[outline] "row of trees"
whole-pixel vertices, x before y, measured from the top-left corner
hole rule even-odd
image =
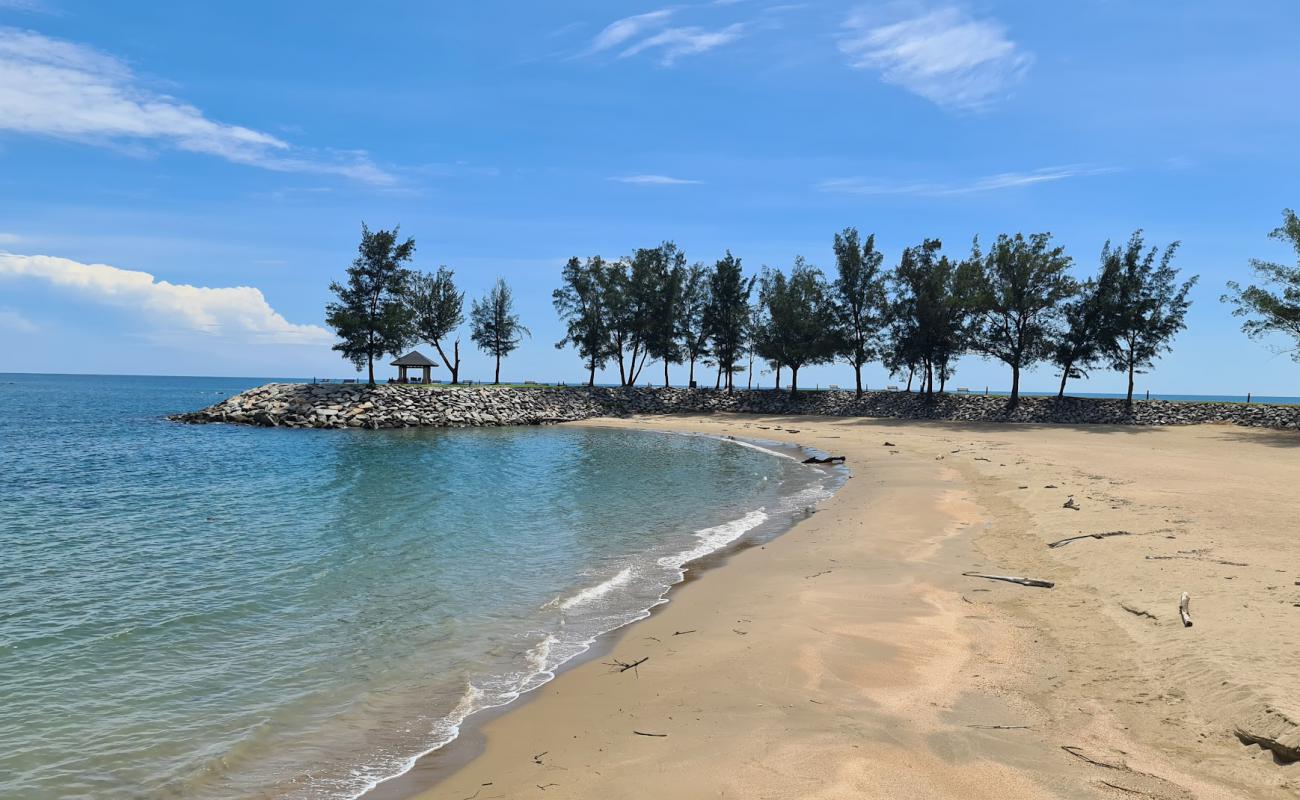
[[[332,282],[330,288],[337,299],[326,307],[326,320],[340,340],[332,347],[359,369],[368,368],[369,385],[374,385],[374,360],[389,354],[396,355],[420,340],[432,343],[450,372],[452,384],[459,383],[460,340],[452,336],[464,323],[464,293],[456,289],[453,272],[441,266],[436,273],[423,273],[406,267],[416,252],[414,238],[400,239],[399,229],[370,231],[364,224],[357,256],[347,271],[347,283]],[[513,294],[504,280],[498,280],[483,298],[474,300],[470,309],[471,340],[484,352],[496,358],[495,381],[499,384],[501,359],[513,352],[530,333],[514,312]],[[450,359],[445,344],[452,350]]]
[[[575,347],[594,385],[596,372],[614,363],[622,385],[636,385],[648,363],[659,362],[668,386],[670,364],[685,364],[694,385],[697,364],[716,367],[716,386],[733,390],[737,374],[749,372],[751,387],[755,359],[773,369],[780,387],[782,369],[789,369],[791,391],[797,391],[800,368],[841,360],[853,368],[857,393],[863,392],[862,368],[874,361],[929,395],[944,389],[961,355],[974,354],[1004,362],[1011,370],[1011,402],[1019,399],[1021,372],[1047,362],[1059,371],[1061,397],[1068,382],[1101,367],[1125,373],[1131,403],[1136,375],[1152,366],[1184,325],[1196,276],[1181,281],[1173,262],[1179,244],[1149,248],[1139,230],[1120,246],[1105,243],[1096,271],[1081,279],[1072,275],[1073,261],[1048,233],[999,235],[985,251],[977,240],[965,258],[951,258],[935,238],[905,249],[891,270],[874,240],[850,227],[834,236],[835,274],[830,278],[798,256],[788,272],[767,267],[750,277],[730,252],[710,266],[693,262],[671,241],[611,261],[599,256],[569,259],[551,299],[566,328],[556,348]],[[334,347],[360,369],[368,367],[372,385],[374,359],[399,352],[417,340],[431,343],[448,366],[453,384],[459,382],[460,340],[453,334],[465,323],[464,298],[445,266],[432,274],[409,269],[415,240],[400,240],[398,229],[371,231],[363,225],[361,243],[345,284],[330,284],[338,299],[327,307],[327,320],[341,339]],[[1290,243],[1299,258],[1297,268],[1259,260],[1250,262],[1260,284],[1229,283],[1223,301],[1235,305],[1247,334],[1257,337],[1280,333],[1300,341],[1300,220],[1289,208],[1271,237]],[[472,341],[496,360],[496,381],[500,380],[500,362],[530,334],[514,312],[512,290],[500,280],[470,311]]]
[[[662,361],[666,386],[669,364],[686,363],[693,382],[696,362],[712,363],[718,370],[717,383],[731,389],[744,360],[761,359],[778,373],[788,368],[792,391],[797,391],[800,368],[842,359],[854,369],[856,392],[863,392],[862,367],[876,361],[928,394],[943,389],[959,357],[970,352],[1005,362],[1012,370],[1012,402],[1018,400],[1022,371],[1047,361],[1061,369],[1061,394],[1068,380],[1100,365],[1127,372],[1130,403],[1135,375],[1151,365],[1183,327],[1194,277],[1180,283],[1172,261],[1178,245],[1148,249],[1139,230],[1121,247],[1104,246],[1097,275],[1081,281],[1070,275],[1072,261],[1048,234],[999,236],[985,253],[977,240],[967,258],[954,259],[943,253],[941,241],[932,238],[904,250],[896,267],[887,271],[873,234],[864,239],[851,227],[834,237],[835,276],[831,279],[799,257],[788,272],[766,267],[755,277],[745,278],[740,261],[730,253],[710,267],[692,264],[672,241],[611,262],[599,256],[570,259],[563,270],[563,285],[553,293],[554,304],[566,325],[566,334],[556,347],[575,346],[585,362],[591,384],[598,369],[616,362],[623,385],[634,385],[647,361]]]

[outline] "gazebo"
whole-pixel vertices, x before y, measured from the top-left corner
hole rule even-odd
[[[422,368],[423,372],[421,383],[426,384],[431,383],[431,368],[438,367],[437,363],[417,351],[411,351],[390,363],[399,368],[399,383],[408,383],[408,368]]]

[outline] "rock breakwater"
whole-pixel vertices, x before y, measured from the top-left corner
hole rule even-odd
[[[1121,399],[1023,397],[1014,407],[1002,396],[947,394],[928,400],[921,395],[902,392],[869,392],[860,397],[846,391],[812,391],[793,396],[777,391],[744,391],[729,395],[722,391],[669,388],[536,387],[516,388],[335,384],[269,384],[235,395],[202,410],[174,415],[170,419],[190,423],[232,423],[272,427],[341,428],[461,427],[550,424],[606,416],[623,417],[641,414],[733,412],[773,415],[823,415],[976,422],[1154,425],[1225,423],[1254,427],[1300,429],[1300,406],[1199,402],[1141,401],[1128,408]]]

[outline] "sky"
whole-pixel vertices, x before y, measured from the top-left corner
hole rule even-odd
[[[1186,330],[1138,386],[1138,392],[1300,395],[1300,368],[1276,342],[1252,342],[1219,298],[1228,280],[1248,280],[1250,257],[1291,263],[1295,254],[1266,236],[1300,200],[1299,10],[1293,0],[1002,2],[799,2],[767,1],[474,3],[228,2],[222,4],[0,0],[0,371],[355,378],[323,324],[330,280],[342,280],[365,224],[414,236],[418,269],[451,268],[471,299],[504,277],[533,336],[502,365],[503,380],[580,381],[581,358],[554,346],[563,333],[550,299],[569,256],[617,256],[673,239],[692,261],[711,263],[731,249],[749,270],[790,266],[797,254],[833,273],[832,236],[849,225],[875,234],[890,266],[907,246],[938,237],[955,257],[1001,233],[1050,231],[1074,258],[1077,275],[1094,273],[1103,244],[1144,228],[1149,244],[1182,243],[1175,263],[1185,275],[1200,274]],[[1007,388],[1007,367],[968,356],[959,366],[953,386]],[[801,370],[800,385],[853,385],[851,368],[838,364]],[[490,380],[493,364],[471,345],[462,330],[463,377]],[[1071,386],[1080,391],[1123,391],[1124,375],[1102,370]],[[1054,390],[1058,379],[1044,366],[1023,378],[1026,389]],[[864,372],[869,387],[896,383],[874,364]]]

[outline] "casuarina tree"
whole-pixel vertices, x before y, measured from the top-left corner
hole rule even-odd
[[[1010,403],[1018,403],[1021,371],[1049,357],[1058,333],[1062,302],[1077,291],[1077,283],[1067,274],[1072,262],[1062,248],[1052,244],[1050,234],[1040,233],[1025,237],[1018,233],[1014,236],[1000,235],[988,252],[981,257],[977,247],[972,259],[977,267],[970,345],[978,352],[1006,363],[1012,370]]]
[[[1191,302],[1186,298],[1199,277],[1194,276],[1181,284],[1177,283],[1178,271],[1171,265],[1179,243],[1170,244],[1162,253],[1154,246],[1147,250],[1140,230],[1134,233],[1124,248],[1112,248],[1108,241],[1103,251],[1102,261],[1114,261],[1117,274],[1114,323],[1106,352],[1114,370],[1126,372],[1128,377],[1126,404],[1132,404],[1135,375],[1150,368],[1161,353],[1169,351],[1173,337],[1186,327],[1185,316]]]
[[[563,285],[552,293],[553,305],[566,325],[566,335],[556,345],[557,350],[572,344],[584,360],[589,372],[588,386],[594,386],[596,371],[604,366],[611,354],[610,319],[607,303],[606,280],[607,264],[600,256],[593,256],[583,261],[575,257],[569,260],[563,270]]]
[[[1291,348],[1292,359],[1300,361],[1300,221],[1294,211],[1287,209],[1283,211],[1283,225],[1271,232],[1270,237],[1290,244],[1297,254],[1297,266],[1291,267],[1282,264],[1255,259],[1251,259],[1251,267],[1263,285],[1250,285],[1244,288],[1236,282],[1228,282],[1229,293],[1222,300],[1237,305],[1233,315],[1248,318],[1242,328],[1252,338],[1260,338],[1270,334],[1281,334],[1294,340],[1296,345]]]
[[[839,342],[835,311],[830,295],[830,290],[820,270],[807,264],[802,257],[797,257],[789,276],[775,270],[766,270],[762,279],[764,286],[761,295],[768,311],[768,321],[758,340],[759,355],[789,368],[791,372],[791,394],[797,393],[798,370],[805,366],[828,362],[834,358]]]
[[[708,353],[708,332],[705,324],[706,314],[709,303],[709,271],[699,262],[685,269],[681,283],[678,321],[679,353],[689,364],[687,386],[695,382],[694,370],[696,362]]]
[[[465,322],[463,310],[464,293],[457,290],[453,279],[455,273],[445,267],[440,267],[436,274],[414,273],[410,278],[407,289],[407,300],[413,320],[415,335],[434,346],[449,370],[452,384],[457,384],[460,366],[459,345],[460,340],[457,336],[451,343],[452,357],[448,357],[442,343]]]
[[[1105,260],[1102,264],[1098,275],[1085,281],[1074,296],[1062,305],[1062,329],[1053,343],[1051,361],[1062,371],[1057,397],[1064,397],[1067,381],[1072,378],[1086,378],[1088,372],[1102,357],[1104,348],[1113,338],[1111,331],[1116,315],[1116,291],[1120,263],[1116,260]]]
[[[741,261],[728,251],[723,259],[719,260],[709,276],[707,305],[703,322],[713,356],[719,368],[719,378],[726,377],[728,393],[733,390],[733,376],[744,353],[750,332],[750,299],[755,279],[743,276]]]
[[[856,394],[860,396],[863,390],[862,377],[862,366],[879,357],[879,338],[887,320],[887,303],[884,278],[880,269],[884,255],[875,248],[874,234],[869,235],[865,242],[860,242],[858,230],[851,227],[834,236],[834,249],[836,257],[837,277],[833,284],[834,304],[842,340],[840,353],[854,369]]]
[[[500,360],[518,348],[524,335],[531,335],[530,331],[520,323],[519,317],[513,312],[513,298],[511,290],[503,280],[499,279],[486,296],[473,302],[471,314],[472,324],[472,338],[481,350],[495,358],[494,384],[500,384]]]
[[[414,336],[410,309],[406,302],[406,290],[411,272],[404,266],[414,255],[415,243],[411,237],[399,242],[399,229],[370,231],[363,222],[358,254],[348,269],[346,283],[331,282],[330,289],[338,299],[326,306],[326,321],[340,339],[332,348],[340,353],[360,371],[367,367],[369,385],[374,386],[374,360],[388,354],[396,355],[411,342]]]

